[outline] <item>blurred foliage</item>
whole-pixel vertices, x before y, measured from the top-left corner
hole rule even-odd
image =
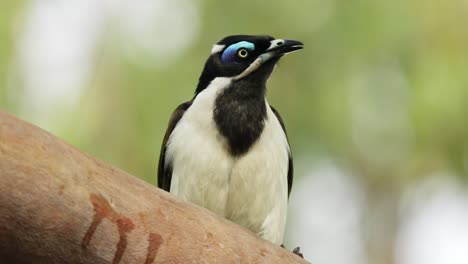
[[[8,75],[12,73],[11,69],[14,52],[13,28],[16,16],[20,7],[21,1],[7,1],[2,3],[2,8],[0,8],[0,76],[0,106],[5,107],[11,109],[15,107],[8,103],[7,84],[11,78],[11,77]]]
[[[236,1],[226,2],[208,0],[199,2],[200,26],[196,38],[184,52],[165,67],[142,56],[138,62],[123,55],[115,33],[117,25],[110,23],[97,49],[93,76],[81,99],[79,107],[64,120],[56,132],[63,138],[87,152],[154,183],[156,166],[161,141],[171,112],[178,104],[191,98],[199,75],[212,44],[228,34],[264,34],[301,40],[305,43],[307,49],[283,59],[269,83],[269,100],[282,114],[287,126],[295,156],[307,157],[329,156],[356,171],[366,179],[398,184],[437,170],[452,170],[463,176],[467,176],[468,128],[466,117],[468,110],[468,28],[468,6],[465,1],[402,1],[363,0],[351,1],[306,0],[292,2],[282,1]],[[16,1],[4,1],[0,10],[0,84],[0,104],[6,111],[17,113],[15,102],[8,93],[19,88],[11,85],[15,67],[15,36],[24,3]],[[398,121],[392,120],[399,111]]]
[[[169,59],[152,55],[150,51],[134,46],[132,37],[121,33],[123,27],[131,21],[109,19],[93,51],[91,75],[85,86],[77,107],[67,110],[57,109],[55,118],[47,116],[53,124],[44,125],[21,110],[21,91],[25,88],[18,62],[21,37],[28,9],[33,1],[7,1],[0,7],[0,105],[2,109],[41,126],[93,156],[108,162],[149,182],[156,183],[156,170],[160,146],[170,115],[177,105],[192,98],[198,78],[212,45],[228,34],[268,34],[276,37],[302,40],[306,48],[283,59],[269,81],[267,100],[278,109],[286,123],[295,161],[296,181],[305,175],[318,159],[331,159],[357,178],[367,199],[365,235],[371,263],[392,263],[392,246],[398,223],[398,204],[401,190],[410,183],[441,171],[447,171],[464,179],[468,176],[468,41],[468,2],[463,0],[438,1],[434,0],[365,0],[345,1],[339,0],[253,1],[176,0],[169,2],[178,5],[196,4],[199,26],[185,49]],[[159,25],[155,22],[144,26],[166,30],[159,37],[162,41],[173,33],[174,24]],[[177,14],[171,14],[175,22],[179,21]]]

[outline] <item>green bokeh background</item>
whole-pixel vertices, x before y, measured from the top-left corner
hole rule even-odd
[[[356,177],[367,200],[367,221],[385,221],[389,231],[375,230],[370,223],[365,238],[369,263],[393,263],[393,237],[399,225],[398,205],[402,190],[438,171],[448,171],[460,179],[458,183],[463,187],[468,171],[468,3],[461,0],[443,1],[430,0],[388,1],[377,0],[335,1],[320,0],[280,1],[197,1],[199,30],[177,57],[162,61],[139,50],[139,56],[130,58],[123,55],[121,43],[127,41],[118,34],[120,24],[109,21],[94,50],[91,78],[87,81],[76,106],[62,111],[59,107],[46,123],[47,116],[37,120],[20,108],[24,86],[17,62],[19,40],[30,1],[2,1],[0,12],[0,106],[2,110],[19,116],[48,130],[81,150],[154,184],[160,145],[171,113],[178,104],[191,98],[204,63],[213,44],[227,34],[265,34],[304,41],[306,48],[283,59],[268,83],[268,101],[280,111],[286,124],[296,162],[296,183],[300,180],[315,163],[324,158],[333,160],[338,166]],[[375,216],[374,208],[384,208],[381,216]],[[387,233],[384,239],[374,232]],[[171,25],[165,25],[169,35]],[[383,247],[375,246],[375,240]]]

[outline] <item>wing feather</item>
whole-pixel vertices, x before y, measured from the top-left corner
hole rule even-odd
[[[167,130],[165,134],[161,148],[158,166],[158,187],[165,190],[169,192],[170,190],[172,175],[172,164],[165,164],[166,152],[167,146],[167,142],[171,134],[178,123],[186,111],[191,105],[193,101],[189,101],[182,104],[177,107],[172,114],[169,122]]]
[[[288,182],[288,198],[291,192],[293,181],[293,164],[291,151],[291,149],[289,153],[288,168],[287,180]],[[279,121],[282,128],[287,138],[287,135],[284,123],[280,115],[276,109],[270,105],[270,107],[275,115]],[[288,143],[289,145],[289,141],[288,139]]]

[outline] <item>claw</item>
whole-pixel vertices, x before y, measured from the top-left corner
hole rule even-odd
[[[302,253],[300,251],[300,247],[296,247],[292,252],[302,258],[304,258]]]
[[[297,247],[293,249],[292,253],[293,253],[302,258],[304,258],[302,253],[300,251],[300,247]],[[280,246],[284,248],[285,248],[285,247],[282,243]]]

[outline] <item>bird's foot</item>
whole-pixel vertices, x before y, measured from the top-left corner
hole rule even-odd
[[[297,247],[293,249],[292,253],[293,253],[302,258],[304,258],[302,253],[300,251],[300,247]],[[281,244],[281,247],[285,248],[283,244]]]
[[[300,252],[300,247],[295,247],[297,248],[294,248],[292,252],[302,258],[304,258],[303,254]]]

